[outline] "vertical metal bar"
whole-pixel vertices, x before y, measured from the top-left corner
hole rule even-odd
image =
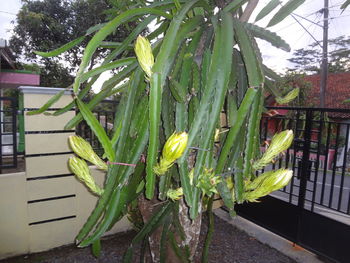
[[[298,213],[297,235],[297,241],[300,241],[301,237],[302,222],[302,218],[305,201],[307,185],[307,181],[309,165],[308,166],[309,160],[310,149],[311,139],[311,133],[313,113],[311,110],[307,110],[306,112],[305,127],[304,136],[303,153],[302,160],[301,175],[299,187],[298,205],[299,215]]]
[[[330,189],[330,194],[328,206],[329,208],[333,207],[331,206],[333,198],[334,185],[335,177],[336,168],[336,164],[338,153],[339,133],[340,135],[340,125],[341,124],[337,123],[337,129],[335,145],[335,152],[333,161],[332,172],[332,177]]]
[[[298,134],[298,127],[300,116],[300,110],[297,109],[297,112],[295,126],[294,134],[293,149],[293,156],[294,154],[292,165],[293,174],[290,185],[292,186],[290,188],[289,203],[292,203],[293,192],[294,188],[295,173],[296,167],[295,168],[296,163],[297,153],[296,141]]]
[[[12,118],[12,128],[13,146],[13,164],[14,168],[17,168],[17,120],[17,110],[15,106],[15,98],[12,98],[11,100]]]
[[[342,170],[339,194],[338,203],[338,205],[337,210],[340,211],[341,207],[343,191],[344,183],[345,171],[347,159],[348,144],[349,136],[349,132],[350,126],[348,123],[347,125],[346,134],[346,138],[344,148],[344,154],[343,159]]]
[[[307,184],[307,179],[309,171],[309,158],[310,152],[311,138],[312,118],[313,113],[311,110],[307,110],[306,113],[306,121],[305,125],[304,138],[303,153],[302,160],[301,175],[299,189],[298,207],[303,210],[305,201]]]
[[[288,169],[289,168],[290,154],[290,148],[291,148],[290,146],[287,150],[286,154],[285,163],[285,169]],[[293,121],[293,120],[291,117],[288,121],[287,126],[286,128],[290,130],[291,129],[293,129],[292,125]]]
[[[321,195],[320,204],[323,205],[324,196],[326,181],[328,166],[328,160],[329,144],[330,136],[332,131],[331,126],[332,128],[332,124],[330,121],[328,127],[327,131],[326,146],[326,151],[325,164],[326,166],[323,171],[323,177],[322,184]]]
[[[314,211],[314,207],[316,195],[317,186],[318,178],[319,162],[320,158],[320,154],[322,137],[322,133],[324,122],[324,118],[325,112],[320,112],[319,127],[319,129],[317,139],[317,154],[315,166],[314,176],[313,189],[311,205],[311,211]]]
[[[24,117],[24,107],[23,94],[24,93],[20,92],[18,98],[18,122],[19,140],[18,146],[17,148],[19,153],[24,153],[25,149],[25,136]]]

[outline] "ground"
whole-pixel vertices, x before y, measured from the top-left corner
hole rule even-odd
[[[209,262],[216,263],[296,263],[295,261],[282,254],[276,250],[265,245],[217,217],[215,217],[215,231],[211,245],[209,255]],[[73,245],[65,246],[45,252],[12,258],[0,261],[0,263],[81,263],[115,263],[122,262],[122,255],[135,234],[132,230],[128,232],[116,234],[107,238],[102,241],[102,252],[101,256],[98,260],[92,256],[89,248],[81,249],[77,248]],[[204,222],[202,230],[201,241],[200,247],[202,247],[204,237],[207,229],[206,224],[207,221],[204,217]],[[198,256],[196,263],[200,261],[200,255],[196,255]]]

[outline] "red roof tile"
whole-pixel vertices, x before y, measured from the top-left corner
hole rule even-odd
[[[350,103],[344,103],[343,101],[350,98],[350,72],[345,73],[330,73],[328,76],[326,93],[325,100],[325,108],[333,108],[350,109]],[[320,75],[312,75],[304,77],[306,78],[304,79],[312,84],[309,97],[315,107],[318,107],[320,99]]]
[[[350,99],[350,71],[345,73],[330,73],[328,74],[326,94],[325,97],[325,108],[350,109],[350,103],[344,103],[344,100]],[[312,75],[304,77],[306,81],[311,83],[312,85],[310,89],[309,100],[310,98],[310,104],[315,107],[319,107],[320,99],[320,75]],[[348,118],[349,114],[341,114],[345,116],[338,116],[336,117]]]

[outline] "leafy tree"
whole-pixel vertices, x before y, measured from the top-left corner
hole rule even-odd
[[[71,84],[73,79],[72,73],[80,63],[84,46],[88,43],[90,37],[87,37],[80,43],[57,58],[42,58],[35,54],[34,51],[46,51],[57,48],[86,34],[87,30],[91,27],[102,23],[118,14],[118,11],[114,10],[115,13],[107,13],[114,6],[107,1],[101,0],[24,0],[16,19],[17,23],[14,29],[14,32],[10,40],[10,44],[19,61],[27,61],[40,65],[41,79],[41,85],[46,86],[65,87]],[[135,26],[135,22],[130,22],[120,27],[105,40],[120,42],[127,37],[131,29]],[[104,57],[106,53],[106,49],[100,47],[91,59],[89,67],[90,69]],[[131,1],[124,1],[123,0],[125,9]]]
[[[213,228],[212,207],[215,194],[219,194],[230,211],[234,216],[234,204],[253,201],[286,185],[293,173],[283,169],[267,172],[256,178],[255,172],[270,163],[283,151],[288,148],[293,138],[292,131],[285,131],[275,136],[265,153],[259,154],[259,123],[262,110],[265,87],[281,100],[286,101],[272,85],[263,85],[276,82],[276,74],[263,65],[255,38],[259,37],[280,48],[289,49],[289,45],[274,33],[247,22],[258,2],[239,0],[231,1],[165,0],[148,2],[137,1],[97,31],[87,45],[73,85],[74,99],[68,106],[52,114],[62,114],[76,105],[80,111],[66,126],[68,130],[84,119],[91,128],[103,147],[108,164],[96,155],[86,141],[78,137],[70,137],[70,145],[78,156],[70,159],[69,164],[71,169],[100,200],[76,239],[81,248],[92,244],[94,253],[98,254],[100,237],[127,213],[127,207],[137,200],[145,224],[135,237],[125,255],[124,262],[133,262],[133,249],[136,244],[149,242],[153,262],[193,262],[199,238],[202,209],[206,207],[209,214],[209,230],[203,253],[202,262],[208,262],[208,250]],[[141,16],[146,17],[121,44],[109,43],[112,48],[99,68],[88,70],[90,61],[104,40],[120,26]],[[91,111],[102,99],[118,92],[123,94],[116,112],[113,135],[109,137],[94,116]],[[262,18],[278,7],[268,26],[276,25],[305,1],[291,0],[281,7],[274,5],[275,0],[260,11],[257,17]],[[105,82],[102,91],[95,95],[89,103],[82,102],[91,87],[91,83],[102,71],[118,68],[118,73]],[[103,187],[95,185],[84,159],[96,165],[107,173],[107,179]],[[130,44],[134,45],[137,57],[124,56],[116,61],[116,56],[126,51]],[[155,20],[158,26],[144,38],[137,35]],[[42,108],[30,114],[41,113],[64,93],[60,92]],[[224,108],[227,118],[227,127],[223,130],[220,115]],[[51,52],[60,54],[63,50],[59,49]]]
[[[308,48],[295,50],[291,59],[287,59],[291,62],[295,64],[295,67],[289,70],[301,73],[311,74],[320,73],[320,67],[322,60],[322,50],[319,45],[320,43],[316,43],[309,44]],[[334,73],[339,72],[344,72],[349,71],[350,67],[350,36],[341,36],[336,38],[329,40],[329,46],[331,51],[329,53],[329,71]]]

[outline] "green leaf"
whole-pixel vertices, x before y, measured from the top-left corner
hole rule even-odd
[[[27,115],[34,115],[42,113],[48,109],[61,98],[65,91],[64,89],[53,96],[48,100],[46,104],[43,105],[40,109],[28,112]]]
[[[271,13],[281,2],[280,0],[270,0],[270,2],[261,10],[257,16],[256,15],[255,22],[256,22],[260,20]]]
[[[56,49],[49,52],[46,52],[34,51],[34,53],[40,56],[45,57],[52,57],[57,56],[66,51],[74,47],[75,46],[80,44],[85,38],[85,36],[82,36],[78,38],[73,40],[70,42]]]
[[[350,0],[345,1],[341,6],[340,9],[342,9],[344,11],[350,4]]]
[[[285,5],[281,7],[278,11],[272,18],[269,22],[267,26],[268,27],[274,26],[283,20],[289,15],[302,4],[306,1],[304,0],[289,0]]]
[[[87,105],[88,108],[90,109],[94,108],[97,104],[107,97],[112,95],[114,95],[110,93],[115,93],[124,89],[125,85],[125,84],[115,87],[116,83],[119,83],[121,79],[123,79],[129,75],[130,75],[133,70],[137,67],[137,62],[134,63],[124,69],[116,75],[112,77],[104,83],[109,82],[106,86],[102,88],[100,92],[93,97]],[[71,129],[77,125],[83,119],[81,114],[80,113],[75,116],[65,125],[65,129]]]
[[[224,202],[225,206],[231,211],[231,214],[234,210],[234,204],[235,204],[233,200],[232,201],[232,196],[230,191],[228,188],[225,180],[223,180],[217,185],[217,189],[220,195],[220,196]]]
[[[94,115],[82,101],[78,98],[75,99],[75,100],[80,111],[87,123],[98,139],[102,146],[109,161],[113,162],[115,159],[115,154],[113,150],[112,145],[104,129]]]
[[[94,243],[93,241],[92,247],[92,251],[93,255],[97,258],[101,255],[101,243],[100,239],[97,239]]]
[[[235,19],[234,25],[234,29],[236,34],[236,38],[242,54],[248,77],[250,87],[256,87],[261,85],[264,81],[264,77],[262,69],[262,65],[257,57],[257,52],[254,47],[251,38],[243,25],[239,20]]]
[[[126,50],[128,50],[131,46],[133,49],[133,45],[131,45],[131,44],[139,34],[143,32],[150,22],[156,18],[156,16],[152,15],[150,15],[150,16],[146,18],[136,26],[136,27],[123,41],[119,47],[118,47],[114,50],[108,55],[103,63],[104,64],[106,64],[116,58]]]
[[[122,123],[122,127],[119,138],[118,143],[115,148],[116,150],[116,161],[121,162],[125,160],[126,144],[131,124],[131,120],[132,112],[135,106],[135,103],[137,90],[140,85],[142,73],[142,69],[138,68],[137,69],[131,78],[128,90],[127,99],[124,112],[123,114]],[[145,113],[147,112],[146,110]]]
[[[223,10],[225,12],[233,12],[235,11],[248,1],[249,0],[238,0],[234,1],[230,1],[232,2],[230,3],[226,6],[225,7]]]
[[[221,151],[218,162],[216,168],[216,173],[218,174],[223,172],[223,169],[227,160],[228,155],[232,146],[234,143],[238,138],[239,132],[249,112],[249,110],[256,96],[257,92],[257,90],[253,88],[249,88],[239,108],[237,116],[237,120],[234,126],[231,127],[229,132],[227,136]]]
[[[73,85],[73,91],[77,94],[81,82],[81,78],[85,71],[85,70],[89,63],[94,53],[103,40],[109,35],[115,31],[115,29],[123,23],[136,16],[150,14],[158,15],[163,16],[167,18],[172,18],[167,13],[157,9],[149,8],[137,8],[139,9],[134,9],[126,11],[121,14],[109,22],[102,28],[98,31],[90,41],[85,49],[81,64]]]
[[[101,24],[97,24],[91,27],[86,31],[85,36],[87,36],[99,30],[105,26],[107,24],[105,23],[99,23]]]
[[[101,48],[106,48],[110,49],[117,48],[121,47],[123,44],[122,42],[116,42],[106,41],[102,41],[100,45]],[[128,44],[126,49],[128,50],[132,50],[134,46],[132,44]]]
[[[177,102],[184,103],[186,102],[187,93],[186,92],[186,88],[181,85],[180,83],[175,80],[171,78],[170,77],[170,82],[169,86],[171,93]]]
[[[167,252],[168,236],[168,232],[172,230],[170,230],[171,222],[171,215],[170,215],[163,221],[165,221],[163,227],[160,240],[160,258],[159,263],[168,263],[166,262]]]
[[[261,115],[262,99],[262,88],[259,89],[252,105],[247,127],[246,138],[246,143],[244,151],[243,177],[245,179],[250,179],[252,175],[252,164],[255,157],[255,150],[257,146],[257,142],[259,137],[259,128]],[[242,201],[238,197],[238,201]]]
[[[234,39],[233,30],[233,23],[232,14],[228,13],[222,13],[222,24],[218,26],[215,35],[214,48],[207,83],[208,88],[206,88],[211,95],[215,98],[211,106],[211,110],[209,118],[210,120],[205,128],[202,141],[201,139],[200,147],[207,149],[210,147],[211,142],[213,143],[216,125],[219,120],[221,110],[223,107],[230,77],[231,69],[233,46]],[[194,173],[193,184],[196,185],[198,177],[202,170],[206,159],[207,151],[200,151],[197,156]],[[192,205],[190,209],[190,218],[195,219],[198,214],[198,208],[200,191],[197,187],[195,190],[193,197]],[[204,108],[202,99],[200,108]],[[198,115],[197,115],[194,122],[198,122]]]
[[[281,81],[282,79],[282,77],[276,73],[276,72],[269,68],[265,65],[263,65],[263,69],[265,76],[266,76],[271,79],[277,81]]]
[[[181,9],[173,19],[171,22],[169,27],[164,37],[162,45],[159,52],[152,70],[161,74],[162,77],[161,82],[163,84],[170,69],[173,61],[173,56],[170,56],[170,53],[175,53],[174,51],[178,49],[178,41],[176,41],[179,29],[187,13],[193,5],[200,0],[192,0],[184,4]]]
[[[290,52],[291,49],[287,42],[286,42],[279,36],[275,33],[255,25],[248,23],[244,23],[244,26],[250,31],[253,36],[264,40],[268,42],[272,45],[285,51]]]
[[[150,82],[149,112],[150,132],[148,151],[147,158],[146,173],[146,196],[148,199],[152,199],[154,195],[155,183],[155,174],[153,170],[154,166],[156,165],[158,152],[159,136],[160,115],[161,109],[162,88],[161,85],[161,75],[157,73],[153,73]]]
[[[276,86],[275,82],[268,79],[265,79],[265,83],[264,88],[274,96],[277,97],[282,97],[282,94]]]
[[[87,72],[82,75],[81,80],[83,82],[96,75],[98,75],[106,71],[110,70],[115,69],[122,66],[126,66],[130,65],[136,61],[136,58],[132,57],[128,58],[126,58],[115,61],[112,62],[93,69]]]

